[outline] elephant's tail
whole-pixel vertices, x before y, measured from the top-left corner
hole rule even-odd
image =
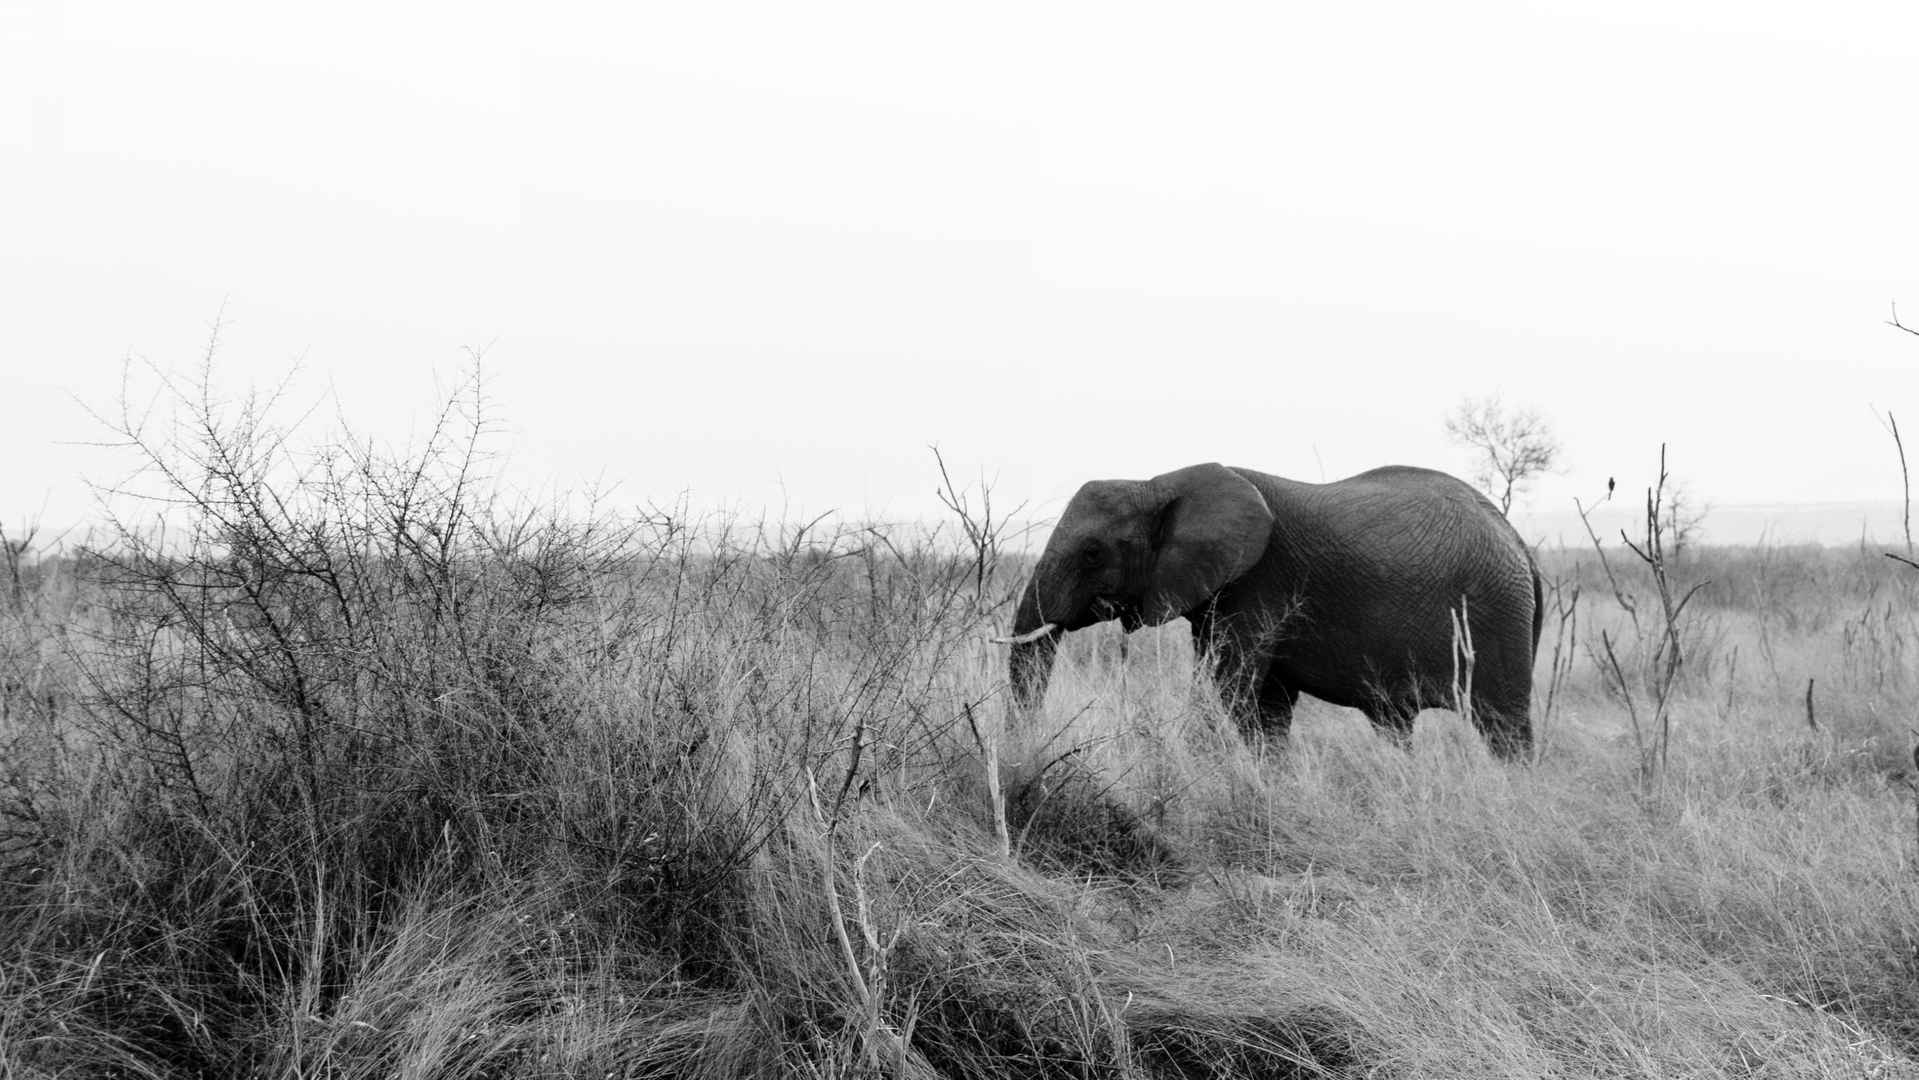
[[[1542,583],[1540,574],[1535,563],[1529,557],[1534,605],[1532,634],[1535,659],[1537,655],[1538,645],[1542,633],[1544,616]]]

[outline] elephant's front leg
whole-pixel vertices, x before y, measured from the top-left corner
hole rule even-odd
[[[1226,712],[1249,740],[1260,736],[1283,738],[1288,730],[1299,692],[1271,669],[1270,647],[1259,635],[1247,632],[1245,620],[1219,619],[1210,611],[1192,620],[1196,652],[1203,661],[1210,657],[1213,678]]]

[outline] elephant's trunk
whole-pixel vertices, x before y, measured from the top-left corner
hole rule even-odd
[[[1062,630],[1058,623],[1042,620],[1039,599],[1040,574],[1037,569],[1022,595],[1013,627],[1013,640],[1009,648],[1009,671],[1015,703],[1022,715],[1032,712],[1043,698],[1049,680]]]

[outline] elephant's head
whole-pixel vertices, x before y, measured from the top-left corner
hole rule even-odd
[[[1035,568],[1017,610],[1008,663],[1016,701],[1028,710],[1044,695],[1060,633],[1117,617],[1127,630],[1164,623],[1202,607],[1216,592],[1256,564],[1268,544],[1274,515],[1257,489],[1241,475],[1217,463],[1193,466],[1143,481],[1093,481],[1082,486],[1069,502]]]

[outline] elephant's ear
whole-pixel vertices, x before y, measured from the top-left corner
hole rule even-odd
[[[1192,611],[1253,566],[1263,554],[1269,542],[1274,515],[1262,495],[1248,480],[1223,465],[1209,462],[1165,474],[1147,482],[1163,500],[1154,532],[1154,566],[1142,603],[1142,619],[1147,624],[1161,624]]]

